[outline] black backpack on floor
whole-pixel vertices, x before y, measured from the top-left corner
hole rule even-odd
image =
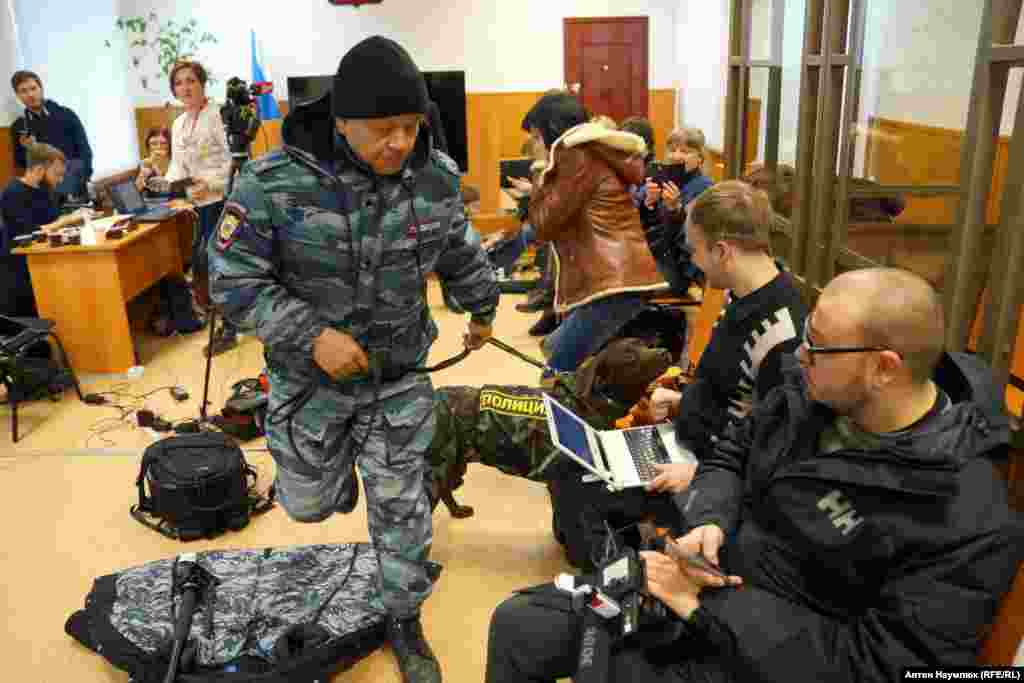
[[[169,437],[154,443],[145,450],[136,484],[139,492],[139,503],[131,508],[132,518],[168,537],[186,541],[217,536],[226,529],[239,530],[247,526],[251,516],[269,510],[273,505],[273,495],[266,499],[255,493],[256,472],[246,461],[240,447],[227,435],[214,432],[202,432]]]

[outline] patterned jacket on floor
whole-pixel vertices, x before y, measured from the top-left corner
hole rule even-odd
[[[383,640],[383,614],[371,606],[371,597],[377,592],[378,557],[367,543],[238,550],[218,550],[196,553],[196,565],[214,579],[199,594],[178,673],[199,675],[201,666],[211,680],[222,672],[276,673],[283,680],[312,680],[299,674],[341,670],[376,649]],[[180,609],[187,564],[174,558],[155,561],[97,578],[85,603],[85,609],[75,612],[65,624],[67,633],[140,681],[163,681],[167,666],[176,612]]]

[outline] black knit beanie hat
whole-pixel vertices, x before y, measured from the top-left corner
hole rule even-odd
[[[427,114],[429,100],[424,78],[408,53],[396,42],[380,36],[373,36],[358,43],[341,59],[333,84],[332,102],[334,117],[346,119],[362,119],[381,118],[409,114]]]

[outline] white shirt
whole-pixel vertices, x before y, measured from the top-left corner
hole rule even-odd
[[[172,126],[172,147],[171,162],[165,178],[171,182],[189,177],[202,180],[208,185],[211,195],[201,201],[200,206],[222,200],[231,168],[231,155],[218,108],[209,99],[197,117],[186,111],[177,117]]]

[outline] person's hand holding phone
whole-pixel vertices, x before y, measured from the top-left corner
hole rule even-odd
[[[671,181],[667,181],[662,188],[662,198],[667,208],[672,211],[678,211],[681,207],[681,192],[677,185]]]
[[[660,200],[662,191],[661,187],[653,178],[648,178],[645,184],[645,206],[649,209],[653,208],[658,201]]]

